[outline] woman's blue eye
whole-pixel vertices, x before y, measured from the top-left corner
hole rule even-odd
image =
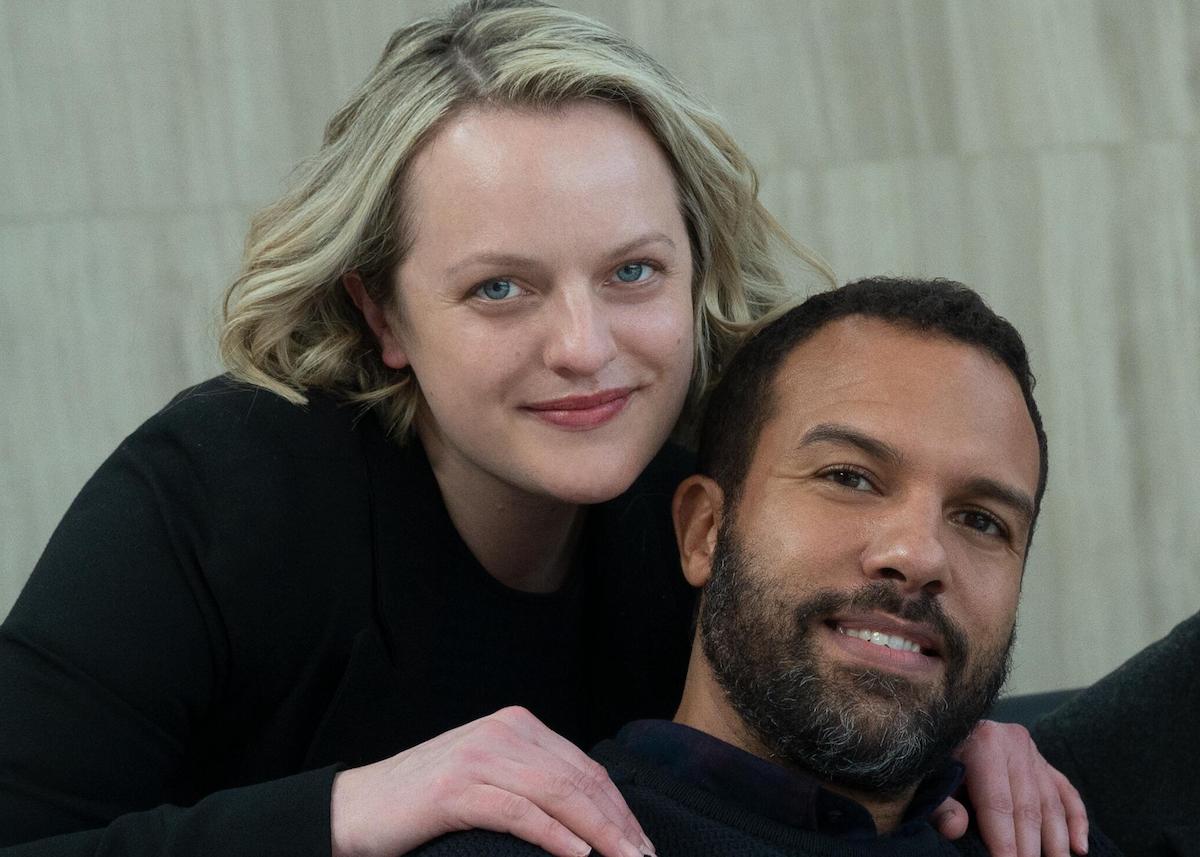
[[[645,279],[651,272],[650,266],[644,263],[631,263],[622,266],[616,270],[616,275],[619,280],[626,283],[633,283]]]
[[[497,301],[506,299],[512,294],[516,287],[510,280],[504,279],[496,279],[481,284],[476,290],[478,294],[487,299]]]

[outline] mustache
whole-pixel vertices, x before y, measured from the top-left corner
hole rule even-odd
[[[948,617],[936,596],[926,593],[913,597],[906,597],[893,582],[882,580],[872,581],[849,593],[823,589],[796,607],[793,617],[797,629],[807,629],[813,622],[840,612],[854,612],[877,611],[890,614],[902,620],[925,624],[936,630],[942,641],[942,656],[950,664],[962,664],[966,656],[968,647],[965,633]]]

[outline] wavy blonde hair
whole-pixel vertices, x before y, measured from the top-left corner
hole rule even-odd
[[[328,123],[320,151],[299,166],[291,190],[252,219],[241,270],[225,295],[219,351],[232,375],[298,403],[306,402],[305,389],[322,388],[380,410],[392,435],[407,437],[422,398],[410,369],[395,370],[383,365],[376,341],[340,282],[345,273],[358,271],[372,300],[397,313],[393,275],[412,238],[403,192],[406,169],[420,146],[455,114],[473,105],[541,110],[588,98],[631,108],[666,151],[673,169],[693,254],[696,360],[684,424],[688,422],[716,371],[724,365],[748,328],[797,300],[800,290],[789,288],[772,252],[781,245],[832,285],[834,276],[822,260],[793,242],[757,200],[757,178],[746,157],[710,109],[691,96],[675,78],[640,48],[609,28],[584,16],[531,0],[471,0],[442,17],[418,21],[394,33],[374,71]]]

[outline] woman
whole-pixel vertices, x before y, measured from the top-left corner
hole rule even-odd
[[[10,853],[400,854],[448,830],[476,825],[510,831],[557,854],[631,855],[654,852],[606,776],[578,750],[637,716],[670,716],[682,680],[692,596],[678,574],[667,511],[672,488],[688,472],[688,457],[670,443],[744,328],[792,298],[772,260],[772,244],[791,244],[756,200],[753,171],[714,118],[639,49],[600,25],[568,12],[528,3],[477,3],[397,32],[372,75],[329,124],[325,142],[290,192],[253,222],[243,269],[226,297],[222,352],[233,374],[186,391],[124,442],[83,490],[48,546],[0,636],[0,686],[7,688],[0,729],[0,843],[33,842]],[[1085,833],[1075,792],[1031,750],[1027,736],[990,727],[965,750],[976,805],[1031,803],[1034,819],[1014,830],[1002,810],[978,816],[996,854],[1021,837],[1022,853],[1066,853],[1066,814],[1077,843]],[[950,805],[943,829],[962,829],[964,814]]]

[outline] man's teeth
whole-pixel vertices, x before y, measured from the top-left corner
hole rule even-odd
[[[880,632],[863,629],[848,629],[838,626],[839,633],[869,642],[875,645],[887,647],[893,649],[918,653],[922,650],[919,645],[910,640],[894,635],[887,635]]]

